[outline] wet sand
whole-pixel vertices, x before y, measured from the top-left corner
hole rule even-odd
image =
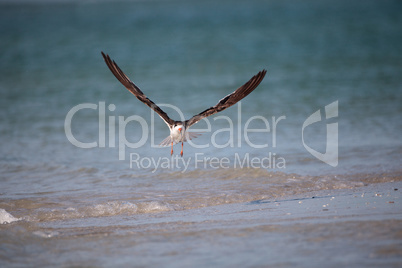
[[[145,236],[165,237],[172,242],[163,252],[174,265],[182,266],[198,264],[209,265],[229,265],[253,267],[267,266],[272,267],[338,267],[343,264],[352,267],[400,267],[402,263],[402,211],[401,206],[402,182],[373,184],[368,186],[344,190],[335,190],[314,192],[307,195],[278,200],[259,200],[249,203],[224,205],[199,209],[197,213],[178,212],[170,215],[170,219],[160,218],[155,223],[142,225],[136,235]],[[152,260],[151,255],[144,259]]]
[[[275,200],[257,200],[245,203],[221,205],[195,209],[143,214],[118,217],[102,217],[53,221],[41,223],[32,223],[21,221],[1,225],[2,245],[13,258],[1,257],[0,263],[7,265],[98,266],[104,267],[118,265],[183,267],[194,266],[293,267],[337,267],[341,265],[351,267],[400,267],[402,263],[402,211],[401,206],[402,182],[390,182],[349,189],[312,192],[308,194]],[[35,247],[35,255],[22,249]],[[7,243],[20,245],[20,247],[7,247]],[[18,243],[13,240],[18,236]]]

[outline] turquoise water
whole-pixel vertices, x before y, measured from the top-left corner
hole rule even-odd
[[[353,188],[373,183],[400,180],[402,147],[400,135],[402,131],[402,61],[401,4],[396,1],[333,2],[325,1],[219,1],[127,1],[114,3],[103,2],[21,3],[2,3],[0,10],[0,133],[2,141],[0,145],[0,208],[22,220],[2,228],[1,232],[11,231],[15,236],[2,246],[9,250],[9,259],[29,257],[32,251],[21,255],[12,247],[24,238],[35,245],[37,236],[21,237],[20,231],[50,233],[56,245],[62,238],[72,239],[84,226],[103,227],[109,232],[121,221],[126,220],[127,227],[135,223],[139,214],[143,224],[150,224],[157,218],[175,210],[195,218],[200,208],[243,203],[263,199],[270,200],[296,194],[307,194],[314,190]],[[159,104],[175,119],[180,119],[176,106],[186,119],[206,109],[244,83],[260,70],[267,69],[267,75],[259,87],[240,103],[191,127],[206,132],[194,141],[195,145],[184,144],[184,158],[179,157],[180,146],[176,144],[174,156],[170,158],[170,149],[155,146],[170,133],[164,122],[133,96],[115,79],[103,61],[101,51],[109,54],[150,99]],[[84,149],[71,143],[66,132],[66,118],[71,110],[83,104],[89,105],[75,113],[71,121],[71,132],[75,139],[86,144],[96,144],[94,148]],[[332,166],[312,155],[306,148],[324,154],[328,144],[339,150],[331,155]],[[322,120],[303,128],[303,124],[317,109],[321,111]],[[326,119],[325,106],[337,103],[336,116]],[[82,241],[92,244],[90,229],[84,229]],[[337,124],[337,136],[333,130],[327,140],[327,124]],[[163,263],[163,256],[156,256],[156,263]],[[122,124],[132,116],[139,120]],[[130,149],[128,143],[141,145]],[[98,252],[89,250],[88,257]],[[258,265],[270,264],[262,260]]]

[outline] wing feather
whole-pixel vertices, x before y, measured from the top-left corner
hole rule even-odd
[[[166,123],[169,126],[173,124],[174,122],[166,113],[151,100],[148,98],[146,96],[140,89],[140,88],[135,85],[118,66],[114,60],[113,62],[109,56],[110,55],[105,54],[101,52],[104,59],[106,63],[110,70],[119,81],[134,95],[141,101],[156,112]]]
[[[186,126],[189,127],[204,118],[224,110],[235,104],[242,99],[252,92],[261,82],[265,76],[267,70],[263,70],[254,76],[247,82],[232,93],[226,96],[219,101],[216,105],[211,107],[196,115],[186,121]]]

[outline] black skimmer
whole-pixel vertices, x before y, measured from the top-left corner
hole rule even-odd
[[[267,70],[263,70],[254,76],[247,82],[232,93],[221,99],[216,105],[209,108],[185,121],[176,121],[172,119],[159,107],[144,94],[124,73],[112,59],[108,55],[101,52],[104,59],[107,65],[116,78],[133,94],[141,101],[156,112],[165,122],[168,126],[170,130],[170,135],[161,142],[159,146],[167,146],[171,145],[171,156],[173,153],[173,145],[181,142],[181,157],[183,154],[183,142],[194,138],[199,134],[187,132],[188,128],[202,119],[209,116],[224,110],[229,107],[235,104],[252,92],[260,83],[263,79]]]

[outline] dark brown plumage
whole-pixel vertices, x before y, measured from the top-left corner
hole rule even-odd
[[[170,119],[168,115],[161,109],[140,90],[140,88],[135,85],[124,73],[118,66],[114,61],[113,62],[109,56],[110,55],[106,55],[102,52],[101,52],[104,59],[107,65],[116,78],[133,94],[141,101],[151,108],[169,125],[173,124],[174,120]]]
[[[185,122],[187,127],[189,127],[204,118],[224,110],[235,104],[252,92],[260,83],[263,79],[266,73],[265,69],[254,76],[246,83],[235,91],[221,99],[215,106],[209,108],[195,116]]]

